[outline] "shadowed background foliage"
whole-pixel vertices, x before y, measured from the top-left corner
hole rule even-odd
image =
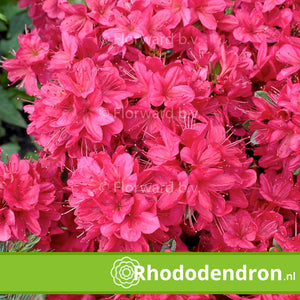
[[[37,149],[32,140],[26,133],[26,129],[28,121],[26,115],[23,111],[24,100],[33,101],[33,98],[26,95],[23,89],[20,90],[16,88],[17,84],[10,85],[7,76],[7,72],[0,67],[0,145],[2,149],[1,160],[5,162],[7,161],[7,154],[10,158],[11,153],[19,153],[21,157],[36,158],[36,153],[33,152]],[[32,27],[31,22],[26,10],[19,9],[15,1],[11,0],[0,0],[0,54],[2,62],[6,58],[13,58],[13,52],[17,50],[19,46],[18,41],[18,35],[24,32],[26,26],[29,30]]]

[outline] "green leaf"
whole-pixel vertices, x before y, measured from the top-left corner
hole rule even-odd
[[[297,176],[298,175],[300,174],[300,167],[299,167],[293,171],[293,175]]]
[[[211,82],[217,83],[216,81],[217,77],[220,73],[221,68],[220,63],[221,62],[217,61],[214,66],[214,68],[212,68],[212,62],[209,62],[209,68],[208,81],[213,81]]]
[[[45,299],[44,295],[36,295],[18,294],[13,294],[9,295],[0,295],[0,300],[43,300]]]
[[[6,242],[0,242],[0,252],[8,252],[8,247],[7,249],[8,244],[7,240]]]
[[[66,0],[71,4],[82,4],[86,5],[86,4],[85,0]]]
[[[0,32],[4,32],[7,31],[7,27],[1,20],[0,22]]]
[[[13,153],[18,153],[20,150],[21,149],[19,145],[15,143],[9,143],[1,145],[2,152],[1,153],[1,161],[4,161],[2,162],[7,163],[7,154],[9,158],[9,160]]]
[[[0,41],[0,52],[1,56],[5,56],[7,58],[13,58],[13,57],[10,53],[11,50],[17,50],[19,47],[18,39],[16,35],[15,37],[8,39],[4,39]]]
[[[214,79],[216,80],[217,77],[220,73],[221,68],[220,63],[218,60],[215,64],[214,69]]]
[[[9,99],[9,97],[10,93],[0,88],[0,120],[13,125],[25,128],[27,127],[27,124],[24,119],[20,113]]]
[[[22,12],[14,16],[10,19],[10,32],[12,36],[17,36],[21,33],[24,32],[25,26],[25,24],[28,28],[32,23],[32,21],[28,15],[27,11],[22,11]]]
[[[279,244],[278,244],[274,238],[273,239],[273,248],[272,246],[269,250],[269,252],[283,252],[283,250]],[[278,250],[276,251],[273,250]]]
[[[36,152],[28,152],[26,153],[24,158],[27,160],[33,161],[37,161],[39,158],[39,154]]]
[[[163,252],[168,249],[172,250],[171,251],[171,252],[175,252],[176,250],[176,241],[173,239],[171,239],[166,242],[164,244],[161,248],[160,252]]]
[[[210,60],[209,65],[209,71],[208,78],[209,76],[208,81],[212,81],[213,80],[212,75],[212,63]]]
[[[252,144],[253,145],[258,145],[259,144],[256,140],[256,138],[255,140],[257,133],[258,135],[259,130],[256,130],[252,135],[250,139],[250,141]]]
[[[277,107],[277,105],[275,101],[269,96],[267,92],[263,91],[259,90],[261,91],[256,91],[254,94],[255,97],[259,97],[264,99],[265,101],[266,102],[274,107]]]
[[[226,8],[225,10],[225,14],[229,15],[233,15],[233,11],[232,8]]]
[[[190,218],[190,214],[194,214],[194,209],[189,207],[187,204],[184,216],[185,220],[191,219]]]
[[[9,242],[8,247],[9,252],[32,252],[33,250],[32,248],[40,241],[40,237],[36,237],[36,236],[32,234],[28,236],[27,237],[27,242],[17,241]],[[37,252],[36,250],[33,252]]]
[[[9,82],[8,78],[7,77],[7,72],[6,70],[2,70],[2,74],[0,74],[0,84],[3,88],[8,86]]]
[[[171,49],[166,49],[168,50],[164,50],[162,53],[162,55],[165,55],[167,57],[171,57],[173,54],[173,50]]]
[[[21,11],[18,6],[17,4],[13,4],[10,0],[1,0],[0,3],[0,11],[6,18],[8,20],[13,16],[17,14]]]
[[[15,96],[17,97],[14,97],[10,98],[10,102],[12,103],[17,110],[23,110],[23,101],[18,99],[20,98],[16,96],[18,95]],[[15,91],[17,92],[18,90]],[[14,93],[16,94],[18,93]]]
[[[28,17],[27,11],[21,11],[20,13],[11,17],[9,27],[7,38],[0,41],[0,49],[1,55],[9,56],[8,55],[9,53],[12,49],[17,50],[19,47],[18,36],[19,34],[24,32],[25,26],[26,24],[28,28],[32,24],[32,20]]]
[[[246,121],[241,125],[246,129],[248,129],[250,125],[250,122],[254,120],[248,120]]]
[[[7,90],[9,94],[9,98],[10,100],[13,104],[18,110],[23,110],[23,101],[21,100],[27,100],[33,102],[34,98],[30,96],[29,96],[24,92],[18,89],[14,88],[11,88]]]
[[[5,15],[1,13],[0,14],[0,21],[3,21],[4,23],[8,23],[8,21]]]

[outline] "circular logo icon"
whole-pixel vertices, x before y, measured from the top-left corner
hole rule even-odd
[[[129,257],[123,257],[123,258],[116,260],[114,263],[110,273],[112,277],[115,284],[122,287],[126,289],[136,285],[140,282],[140,278],[135,278],[135,267],[140,265],[138,261]]]

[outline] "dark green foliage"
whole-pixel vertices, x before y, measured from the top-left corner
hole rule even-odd
[[[21,295],[0,295],[0,300],[31,300],[41,300],[45,299],[43,295],[23,295],[19,294]]]
[[[34,246],[39,242],[40,238],[33,235],[29,235],[27,238],[27,242],[18,241],[14,241],[0,242],[0,252],[39,252],[39,250],[37,249],[33,249]]]
[[[7,72],[0,67],[0,145],[2,149],[1,158],[2,162],[7,162],[7,155],[10,159],[11,153],[18,153],[25,149],[21,155],[24,156],[28,150],[32,152],[36,149],[34,146],[26,135],[26,131],[27,123],[26,118],[23,112],[23,98],[27,101],[34,101],[33,97],[29,97],[24,90],[19,90],[15,85],[11,86],[9,81],[7,78]],[[16,51],[19,48],[18,39],[19,34],[24,33],[26,27],[30,29],[32,26],[32,22],[27,13],[27,10],[22,10],[18,8],[17,1],[11,0],[0,0],[0,56],[4,58],[13,58],[12,50]],[[26,156],[36,159],[36,155],[32,155],[30,153]],[[30,145],[27,147],[23,145],[26,143]]]

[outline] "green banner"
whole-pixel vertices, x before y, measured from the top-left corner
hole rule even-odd
[[[20,294],[24,293],[39,294],[153,294],[249,294],[300,294],[300,253],[148,253],[0,253],[1,276],[0,285],[0,294]]]

